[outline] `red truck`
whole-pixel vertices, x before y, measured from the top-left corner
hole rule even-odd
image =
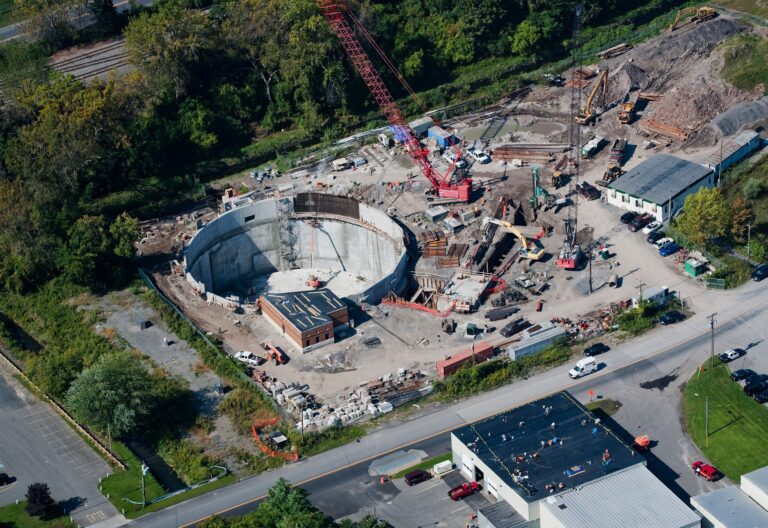
[[[720,473],[715,467],[705,463],[702,461],[696,461],[692,463],[692,468],[696,474],[705,478],[709,481],[715,480],[719,477]]]
[[[465,483],[449,491],[448,495],[453,501],[457,501],[461,499],[471,495],[475,493],[479,490],[479,486],[476,481],[469,483]]]

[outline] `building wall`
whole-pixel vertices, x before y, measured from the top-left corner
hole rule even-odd
[[[768,493],[752,482],[744,476],[742,476],[740,486],[743,492],[747,494],[747,495],[764,509],[768,510]]]
[[[322,219],[320,229],[314,229],[302,220],[289,220],[296,241],[291,245],[295,248],[295,265],[302,268],[319,268],[347,271],[369,279],[369,286],[356,294],[347,296],[350,301],[375,303],[390,292],[401,293],[406,283],[405,271],[408,261],[402,228],[382,211],[360,203],[359,218],[346,221]],[[223,295],[230,293],[234,286],[242,287],[243,283],[258,276],[292,268],[291,263],[282,261],[279,217],[293,211],[292,198],[279,201],[270,199],[244,205],[221,215],[198,231],[184,250],[184,266],[190,277],[193,287]]]
[[[686,197],[694,193],[703,187],[714,187],[714,172],[709,175],[674,197],[670,203],[664,204],[657,204],[634,197],[620,191],[613,189],[607,189],[607,202],[612,205],[628,211],[639,213],[651,213],[657,221],[666,222],[673,215],[682,208]]]
[[[451,444],[454,464],[465,477],[471,480],[475,480],[474,469],[477,466],[483,473],[485,478],[486,484],[482,492],[489,493],[487,482],[492,481],[497,490],[497,499],[506,501],[522,516],[527,520],[531,520],[537,518],[530,509],[530,505],[513,489],[510,488],[496,475],[466,446],[457,438],[451,433]]]

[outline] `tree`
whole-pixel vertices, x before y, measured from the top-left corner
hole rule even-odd
[[[755,217],[751,205],[744,198],[736,197],[731,204],[730,232],[736,241],[745,243],[746,239],[747,225],[751,223]]]
[[[122,258],[130,259],[134,253],[134,244],[140,239],[139,224],[137,219],[132,217],[124,212],[113,221],[109,228],[110,233],[113,240],[114,254]]]
[[[51,495],[49,487],[46,483],[33,483],[28,488],[26,495],[26,510],[29,515],[34,517],[38,517],[45,519],[52,517],[55,513],[55,508],[56,504]]]
[[[94,427],[103,433],[108,433],[114,437],[120,437],[136,429],[151,413],[153,408],[152,385],[150,375],[139,360],[125,353],[105,355],[93,365],[82,372],[75,380],[66,395],[67,406],[76,417]]]
[[[65,274],[76,283],[86,285],[96,285],[99,281],[98,265],[104,261],[110,250],[110,240],[105,219],[101,216],[86,216],[77,219],[68,232],[68,242],[60,254],[61,266]]]
[[[88,0],[87,7],[94,19],[94,25],[99,35],[103,37],[114,35],[120,28],[120,18],[115,7],[113,0]]]
[[[54,48],[59,49],[73,42],[78,32],[72,24],[72,16],[75,11],[84,7],[84,0],[15,0],[15,7],[21,20],[25,20],[26,29],[31,33],[40,35],[42,39],[50,43]]]
[[[726,200],[721,191],[715,188],[702,188],[695,193],[690,195],[685,199],[683,213],[676,221],[676,226],[691,243],[698,245],[704,245],[713,238],[727,235],[730,225],[730,211]]]

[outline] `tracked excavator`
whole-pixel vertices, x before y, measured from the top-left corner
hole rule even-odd
[[[608,70],[606,67],[600,74],[587,100],[586,106],[581,111],[575,118],[578,124],[583,125],[589,125],[593,123],[596,117],[596,113],[593,108],[593,103],[596,95],[602,87],[602,95],[604,96],[607,89],[607,84]]]
[[[508,222],[489,217],[485,217],[483,221],[483,226],[489,223],[493,223],[499,226],[505,231],[511,233],[517,237],[521,245],[520,256],[531,260],[538,261],[545,255],[544,250],[537,242],[535,236],[539,235],[543,232],[542,228],[534,228],[523,226],[516,226]]]
[[[687,7],[680,10],[677,15],[674,21],[669,28],[670,33],[690,23],[694,23],[696,24],[713,19],[719,14],[712,7],[706,6],[701,6],[699,7]],[[681,17],[688,14],[694,14],[687,22],[680,24]]]

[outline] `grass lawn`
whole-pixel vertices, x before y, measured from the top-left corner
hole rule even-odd
[[[764,0],[718,0],[718,3],[728,8],[746,13],[763,17],[768,17],[768,3]]]
[[[68,516],[62,516],[55,519],[47,520],[43,521],[36,517],[30,517],[25,510],[25,501],[18,504],[13,504],[0,508],[0,527],[6,528],[75,528],[76,525],[70,521]]]
[[[749,33],[742,33],[728,40],[724,47],[725,64],[721,72],[723,78],[738,88],[745,90],[751,90],[761,84],[765,86],[768,82],[768,39]]]
[[[708,362],[704,364],[704,371],[694,375],[685,387],[685,400],[684,405],[686,429],[691,438],[717,468],[737,484],[740,475],[759,468],[768,465],[768,409],[744,394],[740,384],[732,382],[729,377],[730,372],[726,364],[718,363],[711,369]],[[705,400],[708,396],[709,403],[709,438],[705,433]]]
[[[402,478],[408,473],[415,470],[420,469],[427,470],[431,470],[435,464],[448,460],[452,460],[452,453],[449,452],[439,456],[433,458],[427,459],[419,463],[401,471],[391,476],[391,478]]]
[[[591,402],[585,405],[587,409],[594,412],[598,410],[603,412],[605,415],[610,416],[614,415],[620,409],[622,405],[620,402],[610,399],[600,399]]]
[[[120,512],[124,508],[127,516],[136,508],[141,508],[122,499],[128,498],[134,501],[141,501],[142,497],[141,490],[141,463],[127,447],[121,443],[113,442],[113,449],[119,458],[128,466],[128,470],[119,470],[102,480],[101,485],[102,491]],[[165,491],[150,473],[146,477],[146,500],[151,500],[164,495]]]

